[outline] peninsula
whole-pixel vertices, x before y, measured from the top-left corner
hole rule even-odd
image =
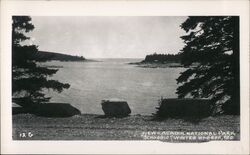
[[[181,55],[179,54],[161,54],[153,53],[155,54],[147,55],[146,55],[145,59],[140,62],[130,63],[128,64],[137,65],[138,67],[151,68],[158,68],[175,67],[183,67],[183,65],[181,65]]]
[[[35,56],[36,59],[44,60],[49,61],[55,60],[60,61],[82,61],[87,60],[82,56],[74,56],[66,54],[56,53],[54,52],[40,51],[36,53]]]

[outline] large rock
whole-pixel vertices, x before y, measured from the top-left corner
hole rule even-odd
[[[102,108],[106,116],[111,117],[124,117],[128,116],[131,112],[131,109],[129,107],[127,102],[123,100],[117,99],[110,99],[108,100],[102,100]]]
[[[206,117],[211,115],[212,111],[212,106],[210,100],[206,99],[186,99],[188,98],[181,99],[174,98],[170,99],[162,99],[160,102],[160,106],[157,108],[158,110],[156,114],[159,117],[187,117],[185,116],[192,117]]]
[[[45,103],[41,104],[36,104],[32,105],[29,109],[30,113],[32,113],[39,116],[50,117],[70,117],[75,115],[79,115],[81,114],[80,110],[79,110],[71,105],[67,103]]]
[[[13,100],[12,114],[27,113],[35,114],[35,115],[47,117],[70,117],[72,116],[81,114],[80,110],[67,103],[32,103],[32,101],[30,99],[26,98],[20,98],[22,99],[17,99]]]

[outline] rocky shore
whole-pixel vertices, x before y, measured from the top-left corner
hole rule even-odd
[[[131,65],[136,65],[137,67],[148,68],[166,68],[168,67],[173,68],[182,67],[184,66],[179,63],[157,63],[141,62],[136,62],[134,63],[128,63]]]

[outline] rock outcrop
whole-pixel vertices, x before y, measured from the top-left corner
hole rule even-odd
[[[110,117],[124,117],[128,116],[131,112],[131,110],[127,102],[123,100],[117,99],[110,99],[108,100],[102,100],[102,108],[105,114],[105,116]]]

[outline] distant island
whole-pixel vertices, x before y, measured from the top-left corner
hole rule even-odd
[[[138,66],[138,67],[151,68],[157,68],[174,67],[183,67],[183,65],[181,65],[181,56],[178,52],[178,54],[161,54],[153,53],[155,54],[146,55],[145,59],[140,62],[130,63],[129,64],[139,65]]]
[[[181,62],[181,58],[180,54],[161,54],[153,53],[155,54],[147,55],[145,58],[142,62],[147,63],[179,63]]]
[[[82,61],[87,60],[82,56],[74,56],[66,54],[57,53],[53,52],[41,51],[37,52],[36,52],[35,56],[34,54],[35,59],[42,60],[50,61],[54,60],[61,61]]]

